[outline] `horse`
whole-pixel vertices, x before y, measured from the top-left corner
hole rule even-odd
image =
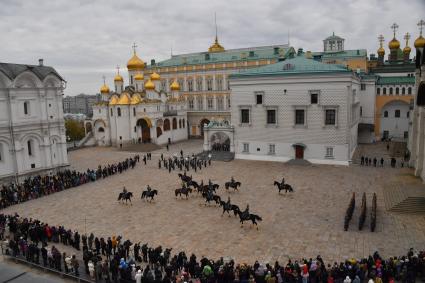
[[[189,193],[192,193],[192,189],[187,187],[182,187],[184,188],[180,188],[175,190],[175,195],[177,199],[178,194],[181,198],[183,193],[185,196],[186,194],[186,200],[188,197]]]
[[[262,221],[262,218],[259,216],[255,214],[251,214],[249,213],[247,214],[243,212],[239,211],[238,213],[240,218],[241,227],[243,227],[244,220],[245,221],[251,221],[253,226],[255,224],[258,231],[258,225],[257,220],[260,221]]]
[[[180,173],[178,173],[179,178],[183,181],[186,182],[188,182],[192,180],[192,177],[191,176],[183,175]]]
[[[215,195],[210,191],[206,192],[203,192],[202,195],[205,199],[205,206],[206,206],[208,202],[209,205],[211,201],[215,201],[217,205],[218,204],[219,204],[221,200],[220,196],[216,195]]]
[[[226,211],[227,212],[229,217],[230,217],[230,212],[232,209],[232,204],[228,203],[224,201],[220,201],[220,206],[224,207],[223,208],[223,210],[222,217]]]
[[[141,199],[146,199],[151,198],[151,202],[152,201],[154,200],[154,196],[158,194],[158,191],[154,189],[155,190],[149,190],[151,191],[146,190],[142,192]]]
[[[232,204],[231,206],[231,210],[233,211],[235,217],[237,216],[240,211],[240,208],[236,205]]]
[[[191,180],[187,182],[186,183],[187,187],[189,188],[191,186],[195,189],[196,189],[200,186],[199,185],[196,181],[192,180]]]
[[[239,182],[226,182],[225,185],[226,190],[229,190],[229,188],[233,188],[235,191],[239,189],[237,188],[241,186],[241,183]]]
[[[122,201],[121,202],[125,200],[126,205],[128,200],[129,201],[130,201],[131,206],[132,205],[131,198],[133,197],[133,193],[131,192],[125,192],[127,193],[122,192],[119,194],[118,201]]]
[[[258,223],[255,221],[259,220],[257,221],[262,221],[262,218],[259,216],[255,214],[249,214],[249,218],[252,222],[252,226],[253,225],[255,224],[256,226],[257,231],[258,229]]]

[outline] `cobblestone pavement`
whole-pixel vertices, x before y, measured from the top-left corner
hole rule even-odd
[[[424,249],[425,240],[425,217],[418,215],[402,215],[386,212],[383,200],[383,188],[395,182],[420,182],[411,176],[411,169],[378,168],[354,166],[349,167],[331,166],[290,166],[281,163],[237,160],[230,162],[213,162],[212,166],[197,172],[188,172],[197,180],[210,180],[220,184],[219,194],[226,199],[229,195],[232,201],[243,208],[249,203],[251,212],[259,215],[263,218],[258,231],[247,224],[241,229],[238,218],[221,216],[221,209],[213,206],[205,208],[202,198],[194,194],[187,200],[174,198],[174,191],[180,184],[176,172],[169,173],[164,169],[158,170],[158,158],[163,149],[153,152],[153,160],[146,166],[141,163],[133,170],[99,181],[8,208],[4,212],[10,213],[15,212],[28,217],[35,217],[53,224],[63,224],[68,227],[102,236],[119,234],[134,241],[173,248],[173,252],[183,250],[210,257],[229,256],[239,261],[252,262],[256,259],[265,262],[284,261],[288,258],[314,257],[319,254],[326,260],[342,260],[347,258],[367,256],[377,250],[384,256],[404,255],[408,248]],[[109,148],[88,148],[70,153],[70,161],[74,167],[82,170],[122,159],[133,154]],[[370,210],[373,191],[377,193],[378,199],[377,232],[369,232],[369,212],[363,232],[357,229],[362,192],[367,194],[368,206]],[[352,192],[356,192],[357,206],[348,232],[343,232],[343,217]],[[170,146],[170,155],[184,147],[184,152],[199,152],[203,141],[197,140]],[[132,206],[120,204],[115,200],[124,185],[135,194]],[[153,204],[140,200],[141,191],[149,184],[160,192]],[[295,188],[295,193],[279,195],[273,181],[283,178]],[[232,177],[243,183],[239,192],[226,192],[222,185]]]

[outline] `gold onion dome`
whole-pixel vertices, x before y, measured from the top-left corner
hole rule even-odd
[[[400,47],[400,43],[397,39],[393,38],[389,43],[389,48],[392,49],[398,49]]]
[[[115,105],[117,104],[119,99],[118,98],[116,95],[113,95],[110,100],[109,103],[109,105]]]
[[[150,78],[145,84],[145,86],[144,84],[146,90],[153,90],[155,89],[155,85],[154,84],[151,80]]]
[[[158,80],[160,80],[160,75],[158,73],[154,72],[150,75],[150,79],[153,81]]]
[[[110,90],[108,86],[106,84],[102,84],[104,85],[100,88],[100,93],[103,94],[109,94]]]
[[[131,99],[131,103],[129,104],[134,105],[141,103],[142,101],[142,100],[139,94],[134,94]]]
[[[215,52],[221,52],[225,51],[224,47],[223,46],[219,44],[217,36],[216,36],[214,44],[209,47],[208,52],[214,53]]]
[[[380,47],[377,52],[379,56],[380,55],[384,55],[385,53],[385,49],[382,47]]]
[[[425,38],[421,35],[415,40],[414,44],[415,48],[424,48],[425,46]]]
[[[133,70],[140,70],[144,68],[145,66],[145,64],[137,55],[135,51],[133,55],[127,63],[127,66],[128,70],[132,71]]]
[[[132,102],[131,101],[128,95],[124,93],[122,94],[121,94],[120,98],[117,103],[119,105],[128,105]]]
[[[118,72],[117,74],[114,78],[114,82],[123,82],[123,78]]]
[[[408,54],[411,52],[411,48],[408,46],[407,46],[403,49],[403,53]]]
[[[180,90],[180,86],[178,82],[175,80],[174,81],[170,86],[170,89],[173,91],[178,91]]]
[[[136,80],[144,80],[144,78],[143,74],[139,73],[135,75],[134,78]]]

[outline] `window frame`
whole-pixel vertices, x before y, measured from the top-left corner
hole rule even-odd
[[[307,111],[306,107],[294,107],[294,119],[293,121],[294,127],[305,128],[307,127]],[[298,124],[297,121],[297,111],[302,111],[304,112],[303,121],[305,123],[301,124]]]
[[[29,116],[30,114],[30,102],[28,101],[24,101],[23,105],[24,109],[24,114],[25,116]]]
[[[254,93],[254,97],[255,105],[264,105],[264,92],[262,91],[257,91],[255,92]],[[259,104],[259,97],[261,101],[260,102]]]
[[[336,126],[337,124],[337,109],[332,107],[328,107],[324,109],[324,124],[326,127],[331,126]],[[333,111],[333,117],[330,117],[332,116],[328,117],[328,113],[332,112],[330,111]],[[333,122],[334,123],[330,123],[328,122],[332,122],[332,121],[328,120],[328,118],[333,118]]]
[[[394,117],[396,118],[400,118],[401,117],[401,113],[400,109],[396,109],[394,112]]]
[[[249,153],[249,143],[243,142],[242,145],[242,152],[245,153]]]
[[[330,146],[326,146],[325,149],[325,159],[333,159],[335,158],[334,153],[334,147]]]
[[[239,116],[239,125],[242,126],[251,126],[252,120],[252,110],[251,106],[244,105],[240,105],[239,108],[239,112],[238,110]],[[244,110],[248,111],[248,122],[243,122],[243,116],[242,111]]]
[[[214,97],[208,96],[207,99],[207,110],[214,110]]]
[[[276,145],[274,144],[269,144],[268,147],[268,154],[271,155],[276,155]]]
[[[278,106],[267,106],[265,107],[266,123],[265,127],[277,127],[278,125]],[[274,111],[274,123],[269,123],[268,116],[269,111]]]
[[[309,100],[308,100],[310,105],[320,105],[320,97],[321,91],[319,90],[309,90],[308,92],[309,96]],[[312,103],[312,95],[313,95],[316,94],[317,96],[317,103]]]

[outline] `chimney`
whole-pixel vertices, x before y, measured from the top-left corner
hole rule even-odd
[[[39,61],[39,66],[44,66],[44,59],[41,58],[37,61]]]

